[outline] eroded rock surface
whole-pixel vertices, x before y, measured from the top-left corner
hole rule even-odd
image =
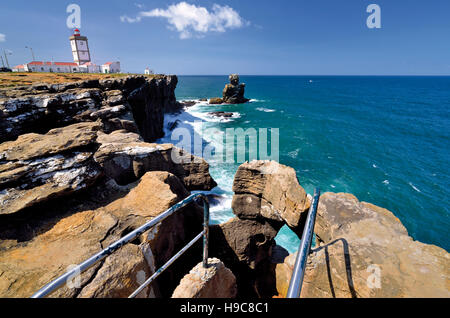
[[[0,144],[0,214],[10,214],[44,201],[63,195],[67,195],[88,188],[101,176],[102,172],[100,168],[93,159],[93,153],[96,148],[97,131],[102,127],[99,123],[81,123],[62,128],[52,130],[45,135],[31,134],[22,135],[17,140]]]
[[[189,190],[210,190],[217,185],[211,177],[209,173],[209,164],[203,159],[186,153],[170,144],[157,144],[145,143],[139,140],[139,136],[119,131],[110,135],[103,135],[99,137],[100,147],[95,154],[95,160],[103,169],[106,175],[112,178],[119,184],[127,184],[137,180],[148,171],[168,171],[179,177],[184,183]]]
[[[66,196],[90,188],[100,176],[114,179],[120,185],[126,185],[136,181],[148,171],[168,171],[178,176],[189,190],[210,190],[217,185],[210,175],[208,163],[204,160],[186,153],[170,144],[161,145],[145,143],[139,135],[128,131],[120,130],[107,134],[101,131],[102,123],[98,122],[83,122],[60,128],[53,129],[44,135],[34,134],[21,135],[17,140],[0,144],[0,215],[16,213],[24,209],[61,196]]]
[[[127,99],[132,111],[134,120],[143,139],[147,142],[152,142],[164,136],[164,113],[179,109],[179,105],[176,100],[175,91],[178,81],[177,76],[167,76],[159,79],[152,78],[149,82],[148,80],[140,87],[132,91],[129,95]],[[148,105],[147,107],[143,107],[143,105]]]
[[[224,100],[221,98],[213,98],[209,99],[209,104],[214,105],[216,105],[224,103]]]
[[[43,84],[0,91],[0,244],[0,297],[28,297],[45,285],[68,270],[70,266],[80,263],[164,211],[189,195],[189,190],[209,190],[217,185],[209,174],[209,165],[202,159],[183,152],[172,145],[161,145],[146,143],[161,137],[164,112],[179,106],[175,99],[176,77],[162,76],[150,78],[139,75],[121,78],[54,85]],[[51,297],[127,297],[157,269],[164,264],[202,230],[203,210],[195,204],[191,204],[165,219],[162,223],[100,262],[52,294]],[[178,282],[202,258],[200,242],[162,274],[155,283],[141,292],[139,297],[170,297]],[[159,290],[158,283],[165,287]]]
[[[23,219],[2,219],[0,254],[0,297],[28,297],[53,279],[65,272],[70,265],[80,263],[126,234],[167,209],[189,194],[177,177],[167,172],[148,172],[137,184],[122,188],[110,182],[98,188],[99,193],[91,193],[91,197],[100,197],[106,190],[110,191],[108,198],[114,197],[113,193],[119,194],[117,199],[108,204],[100,203],[98,208],[86,209],[93,200],[81,200],[82,204],[76,205],[76,201],[68,201],[66,207],[59,204],[45,207],[53,217],[36,223],[31,222],[31,216],[24,225]],[[54,297],[126,297],[147,279],[154,270],[165,262],[200,231],[202,227],[202,211],[194,205],[169,218],[134,242],[128,245],[81,275],[78,283],[74,280],[71,286],[66,285],[50,296]],[[199,261],[185,257],[178,266],[173,268],[162,276],[160,282],[165,282],[164,289],[166,293],[175,288],[181,266],[193,266]],[[161,294],[156,284],[142,292],[140,296],[145,297]],[[26,229],[35,234],[28,237],[20,232]],[[8,228],[8,224],[16,223],[12,228]],[[197,251],[200,258],[201,253]]]
[[[296,174],[294,169],[280,164],[274,161],[253,161],[242,164],[237,171],[233,185],[233,190],[235,193],[232,204],[233,211],[240,219],[266,219],[278,222],[285,223],[301,236],[301,232],[305,221],[310,202],[304,189],[299,185]]]
[[[200,263],[193,268],[181,281],[179,285],[175,290],[171,298],[234,298],[237,294],[236,279],[233,273],[217,258],[208,259],[208,268],[204,268],[202,263]]]
[[[315,232],[320,244],[309,256],[304,282],[302,297],[445,297],[449,297],[450,266],[450,256],[445,250],[436,246],[415,241],[409,236],[405,227],[390,211],[365,202],[360,202],[354,195],[341,193],[325,193],[320,198]],[[282,296],[286,290],[286,278],[290,276],[295,259],[295,255],[287,257],[285,263],[277,266],[277,287]]]
[[[211,112],[207,114],[213,116],[215,117],[226,118],[232,118],[234,114],[234,113],[219,111],[215,112]]]
[[[175,90],[178,80],[176,76],[162,76],[151,78],[144,76],[127,76],[129,77],[101,80],[93,80],[80,82],[50,85],[44,83],[32,86],[12,88],[0,90],[0,134],[0,142],[13,140],[19,136],[28,133],[46,133],[51,129],[87,121],[101,121],[105,132],[123,129],[134,132],[139,132],[145,141],[152,142],[163,136],[163,130],[164,112],[179,107],[175,97]]]
[[[293,169],[272,161],[251,161],[243,164],[239,167],[234,180],[233,188],[234,194],[232,204],[233,212],[237,217],[223,224],[211,227],[211,254],[222,260],[236,275],[239,293],[240,296],[249,297],[271,297],[276,294],[274,269],[271,263],[272,250],[275,245],[275,238],[283,225],[287,224],[297,231],[301,236],[302,224],[302,217],[309,207],[310,203],[305,192],[298,183],[296,175]]]
[[[245,103],[249,101],[250,100],[244,97],[245,91],[245,84],[243,83],[239,83],[239,75],[235,74],[230,74],[229,79],[230,83],[226,85],[223,91],[223,101],[224,103],[235,104],[240,104]]]

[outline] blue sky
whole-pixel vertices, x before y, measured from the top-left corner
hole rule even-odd
[[[31,53],[25,46],[33,47],[38,60],[72,61],[68,38],[72,32],[66,27],[66,8],[71,2],[80,5],[82,12],[81,32],[88,37],[93,61],[99,63],[119,59],[125,72],[142,72],[147,65],[157,72],[182,75],[189,74],[227,74],[235,72],[242,74],[304,75],[450,75],[450,1],[446,0],[313,0],[272,1],[262,0],[186,0],[193,12],[181,12],[175,10],[181,1],[137,0],[100,0],[44,1],[15,0],[0,2],[0,49],[7,49],[13,52],[9,57],[11,66],[31,61]],[[382,29],[369,29],[366,25],[366,8],[373,2],[381,7]],[[191,14],[197,29],[193,28],[183,19],[185,14]],[[179,31],[174,23],[181,23]],[[207,15],[199,17],[206,9]]]

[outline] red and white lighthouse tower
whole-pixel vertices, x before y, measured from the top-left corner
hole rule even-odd
[[[83,36],[80,35],[80,31],[79,29],[75,29],[73,35],[69,38],[70,40],[73,56],[74,62],[80,65],[87,63],[91,61],[90,51],[89,50],[88,41],[87,37]]]

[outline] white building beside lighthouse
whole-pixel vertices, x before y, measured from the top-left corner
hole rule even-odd
[[[101,69],[102,73],[120,73],[120,62],[107,62],[101,66]]]

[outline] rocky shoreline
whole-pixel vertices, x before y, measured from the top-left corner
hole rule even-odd
[[[448,252],[437,246],[419,242],[410,237],[405,227],[390,211],[366,202],[360,202],[353,194],[341,193],[325,193],[320,197],[315,232],[318,244],[312,251],[309,257],[305,275],[302,297],[325,298],[408,298],[423,297],[446,298],[450,297],[449,280],[450,275],[449,264],[450,256]],[[288,285],[286,278],[291,276],[295,255],[290,255],[280,264],[276,264],[277,286],[281,296],[285,295]]]
[[[141,75],[121,78],[61,84],[44,84],[0,90],[0,297],[29,297],[40,288],[66,271],[69,266],[81,262],[188,196],[191,191],[208,191],[216,186],[205,160],[185,153],[171,144],[153,143],[164,135],[164,113],[179,111],[190,105],[176,102],[175,91],[178,80],[176,76],[145,77]],[[310,202],[293,169],[275,162],[255,161],[240,166],[234,179],[232,208],[236,217],[223,224],[211,226],[210,247],[211,267],[205,270],[196,265],[201,261],[201,244],[197,245],[160,276],[156,282],[142,292],[138,297],[284,297],[296,257],[275,244],[275,237],[282,226],[288,225],[300,238]],[[444,249],[414,241],[401,223],[390,211],[362,202],[350,194],[326,193],[321,197],[315,231],[318,244],[309,258],[302,297],[449,297],[449,255]],[[202,208],[191,204],[103,261],[81,275],[78,285],[73,288],[66,285],[50,297],[126,297],[202,230]],[[370,281],[372,272],[380,269],[380,283]],[[243,86],[235,83],[236,93],[243,98]],[[213,115],[227,117],[227,112]],[[190,160],[173,160],[181,156]]]

